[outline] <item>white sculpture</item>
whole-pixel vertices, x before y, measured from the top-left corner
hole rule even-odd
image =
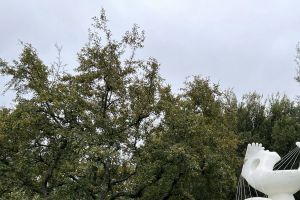
[[[279,155],[275,152],[271,152],[264,149],[261,144],[253,143],[248,145],[242,170],[242,177],[255,189],[269,196],[268,198],[256,197],[246,199],[249,200],[295,200],[293,194],[300,190],[300,169],[294,170],[273,170],[275,164],[281,159]],[[298,142],[295,144],[300,148],[300,143]]]

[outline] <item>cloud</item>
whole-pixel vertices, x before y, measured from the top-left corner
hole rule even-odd
[[[161,64],[161,73],[168,83],[172,84],[175,92],[179,90],[187,76],[200,74],[204,76],[210,76],[214,82],[219,82],[223,88],[233,88],[238,96],[254,90],[262,93],[266,96],[278,91],[294,97],[298,94],[298,85],[293,79],[296,72],[296,66],[294,62],[296,44],[300,39],[300,28],[299,24],[300,18],[299,6],[300,2],[295,0],[288,0],[284,1],[274,0],[259,1],[222,0],[137,0],[91,0],[87,1],[71,0],[60,1],[56,0],[48,1],[29,0],[25,1],[12,0],[0,2],[0,22],[1,26],[0,49],[0,57],[9,60],[17,57],[20,50],[19,40],[32,43],[38,50],[39,54],[46,63],[50,63],[54,61],[56,55],[54,44],[57,43],[63,46],[63,60],[71,67],[76,67],[76,54],[87,40],[87,30],[92,22],[91,18],[99,13],[101,6],[106,9],[114,35],[117,37],[131,27],[133,23],[139,24],[146,32],[146,41],[145,48],[138,54],[144,57],[152,56],[158,59]],[[3,86],[3,78],[0,78],[0,86]],[[9,99],[11,94],[4,98]],[[0,106],[4,101],[0,100]]]

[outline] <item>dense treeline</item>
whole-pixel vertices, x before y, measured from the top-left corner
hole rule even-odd
[[[46,66],[38,56],[37,52],[30,44],[24,44],[23,52],[18,59],[11,64],[0,59],[0,73],[12,78],[7,87],[16,91],[15,108],[0,108],[0,199],[101,199],[106,200],[121,199],[151,199],[164,200],[168,199],[223,200],[234,199],[236,187],[247,143],[255,141],[263,143],[266,148],[275,150],[282,156],[293,148],[300,135],[300,107],[298,101],[294,101],[285,96],[275,95],[267,100],[255,93],[248,93],[239,103],[232,91],[220,89],[219,85],[213,84],[208,79],[196,76],[187,81],[184,88],[177,94],[172,93],[170,86],[165,84],[159,73],[159,64],[153,57],[145,61],[135,57],[136,50],[143,47],[144,33],[136,25],[122,37],[121,41],[114,40],[107,26],[107,20],[104,11],[96,18],[87,43],[78,54],[79,65],[73,73],[63,72],[60,59],[52,66]]]

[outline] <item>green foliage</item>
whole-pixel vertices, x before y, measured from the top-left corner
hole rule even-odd
[[[225,199],[234,195],[232,192],[234,190],[236,181],[235,171],[236,164],[239,160],[236,156],[236,147],[238,142],[234,134],[224,122],[226,117],[223,113],[223,106],[220,100],[221,94],[217,86],[210,86],[209,80],[203,79],[196,77],[192,81],[186,83],[186,88],[182,95],[172,98],[170,92],[167,90],[160,102],[164,108],[163,113],[164,117],[160,125],[159,130],[145,145],[148,154],[145,163],[149,162],[156,165],[164,172],[156,183],[146,190],[144,199]]]
[[[244,101],[240,103],[238,111],[238,132],[242,137],[245,143],[258,142],[263,143],[265,147],[271,150],[276,150],[279,154],[283,155],[285,154],[294,147],[295,141],[297,141],[299,137],[299,105],[294,102],[290,100],[285,96],[276,95],[271,97],[267,102],[262,102],[262,97],[255,93],[244,96]]]
[[[95,19],[94,30],[90,31],[89,43],[78,53],[79,65],[76,73],[71,74],[51,72],[58,71],[44,65],[31,45],[25,44],[19,60],[10,65],[3,61],[1,63],[1,74],[13,77],[8,84],[8,88],[17,91],[16,106],[13,110],[1,110],[1,150],[1,194],[14,198],[14,191],[21,191],[17,194],[32,198],[60,199],[64,197],[70,199],[113,199],[117,196],[125,196],[131,189],[131,179],[137,171],[139,155],[143,145],[139,145],[152,133],[154,127],[152,122],[157,118],[158,89],[162,86],[158,71],[158,63],[152,58],[146,61],[138,60],[134,57],[136,49],[142,47],[144,35],[136,25],[131,31],[126,32],[121,42],[112,40],[110,31],[107,27],[105,14],[102,10],[100,17]],[[130,50],[129,58],[124,57],[126,48]]]

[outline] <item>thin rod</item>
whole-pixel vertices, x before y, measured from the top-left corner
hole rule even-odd
[[[238,199],[239,195],[239,191],[240,181],[240,176],[238,182],[238,183],[236,191],[236,200],[239,200],[239,197]]]
[[[252,195],[250,187],[248,181],[247,183],[250,197],[252,197]]]
[[[247,197],[246,192],[246,188],[245,179],[243,178],[244,192],[245,196],[244,194],[245,200]]]
[[[299,153],[300,151],[298,151],[298,156],[297,154],[296,158],[293,163],[291,167],[291,169],[292,169],[294,165],[298,158]]]
[[[294,151],[291,155],[290,154],[288,158],[286,158],[286,160],[278,166],[276,166],[277,169],[278,167],[278,169],[284,165],[291,157],[295,157],[294,156],[299,150],[300,149],[296,149],[296,151]]]
[[[296,157],[297,159],[297,154],[298,156],[299,151],[296,153],[295,154],[285,166],[284,169],[286,169],[286,168],[292,160]]]
[[[299,148],[297,147],[295,148],[283,157],[280,161],[275,164],[274,168],[275,168],[279,165],[281,165],[283,161],[286,162],[286,160],[292,156],[298,149],[299,151]]]

